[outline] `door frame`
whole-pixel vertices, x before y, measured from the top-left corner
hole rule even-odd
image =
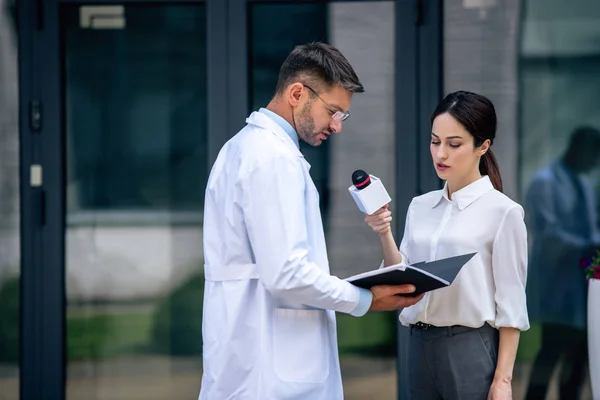
[[[62,362],[64,345],[64,272],[62,267],[64,258],[62,231],[64,212],[62,191],[63,177],[60,168],[62,139],[55,128],[60,120],[59,95],[58,55],[49,56],[52,46],[58,43],[52,21],[56,19],[56,12],[52,6],[36,0],[25,0],[18,2],[19,100],[21,243],[21,270],[20,389],[20,399],[61,399],[64,391],[64,366]]]
[[[443,94],[443,0],[417,0],[413,2],[397,1],[396,14],[396,169],[396,207],[398,211],[395,218],[398,222],[394,233],[396,238],[403,238],[406,220],[406,211],[414,197],[442,187],[442,183],[432,168],[429,147],[431,132],[430,116]],[[397,322],[397,391],[399,400],[411,399],[408,389],[409,370],[408,345],[410,330]],[[399,3],[413,3],[402,8],[398,7]],[[412,5],[413,14],[409,13]]]
[[[17,2],[18,12],[20,177],[21,237],[21,262],[20,399],[42,399],[61,400],[65,398],[66,371],[65,354],[66,329],[65,324],[66,289],[64,265],[65,259],[65,139],[63,133],[63,115],[59,7],[64,4],[99,5],[116,3],[110,0],[21,0]],[[398,182],[395,197],[398,210],[406,210],[414,196],[441,187],[430,165],[428,149],[430,125],[428,116],[441,97],[443,88],[443,0],[395,0],[396,26],[396,92],[395,99],[396,121],[396,174]],[[247,63],[235,62],[248,59],[248,4],[260,2],[286,3],[293,0],[177,0],[179,4],[207,4],[207,64],[209,167],[213,163],[221,147],[243,124],[248,113],[249,87]],[[398,326],[398,399],[409,399],[406,389],[408,365],[406,349],[408,330]],[[396,237],[402,237],[405,218],[404,212],[398,212]],[[117,4],[168,3],[167,0],[126,0]]]

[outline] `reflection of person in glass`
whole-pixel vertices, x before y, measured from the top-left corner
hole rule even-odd
[[[321,43],[297,47],[288,57],[281,68],[275,96],[265,108],[251,114],[247,120],[249,124],[224,145],[214,164],[207,184],[204,219],[205,289],[203,323],[203,353],[204,369],[200,399],[287,399],[342,400],[343,394],[337,348],[335,311],[362,317],[368,310],[391,310],[415,304],[422,296],[396,296],[414,291],[413,285],[379,286],[366,291],[330,274],[317,191],[309,173],[310,167],[299,150],[299,139],[317,147],[334,132],[341,132],[342,122],[348,118],[353,93],[362,92],[363,88],[349,63],[337,49]]]
[[[564,356],[560,380],[560,399],[578,399],[585,377],[586,365],[588,357],[586,325],[587,285],[584,274],[579,265],[580,257],[590,253],[593,247],[599,245],[593,187],[583,176],[594,168],[600,160],[600,131],[590,127],[580,127],[572,133],[567,150],[561,158],[535,174],[528,189],[526,200],[527,220],[532,246],[530,253],[530,272],[528,288],[528,298],[532,321],[541,323],[541,347],[534,362],[530,378],[527,399],[544,399],[554,370],[560,358]]]
[[[510,399],[512,395],[511,379],[521,331],[529,328],[525,291],[527,268],[527,238],[523,208],[502,193],[502,183],[496,161],[490,149],[495,137],[497,121],[494,106],[487,98],[477,94],[462,91],[450,94],[443,99],[432,115],[431,155],[437,175],[446,182],[444,188],[414,198],[409,206],[403,239],[398,250],[390,229],[391,212],[385,206],[365,220],[380,236],[386,266],[402,262],[407,264],[438,259],[473,252],[478,252],[462,269],[451,286],[428,293],[421,302],[402,311],[400,321],[410,327],[409,352],[410,394],[416,399]]]

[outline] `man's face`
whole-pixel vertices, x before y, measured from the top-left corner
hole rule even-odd
[[[300,139],[313,146],[318,146],[334,132],[341,132],[342,128],[342,120],[332,118],[337,111],[344,113],[350,109],[351,103],[351,93],[343,88],[341,85],[337,85],[327,91],[319,92],[315,92],[308,86],[302,85],[301,98],[298,105],[294,111],[295,128]]]

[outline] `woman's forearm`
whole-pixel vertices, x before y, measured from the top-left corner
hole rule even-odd
[[[513,370],[520,337],[520,330],[515,328],[501,327],[499,330],[499,349],[498,360],[495,373],[494,380],[509,383],[512,379]]]
[[[382,235],[380,235],[381,245],[382,245],[384,262],[384,266],[388,266],[398,264],[402,261],[402,257],[399,251],[393,236],[393,235],[390,229],[389,231]]]

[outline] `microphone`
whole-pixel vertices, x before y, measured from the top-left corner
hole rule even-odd
[[[369,174],[362,170],[355,170],[352,175],[352,181],[353,185],[348,188],[350,193],[358,207],[362,212],[368,215],[372,214],[385,205],[391,202],[391,199],[380,179],[375,176]]]
[[[357,190],[362,190],[370,185],[371,182],[370,177],[365,171],[361,170],[356,170],[352,175],[352,181]]]

